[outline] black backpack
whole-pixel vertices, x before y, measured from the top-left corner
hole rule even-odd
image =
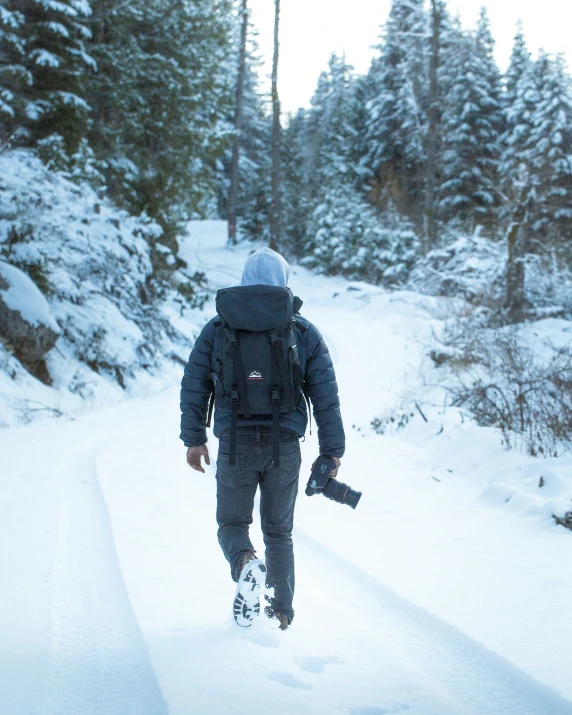
[[[216,307],[219,318],[215,324],[221,328],[223,335],[220,356],[215,358],[213,381],[215,386],[209,411],[209,423],[214,401],[218,409],[231,413],[229,465],[236,463],[236,436],[238,417],[273,416],[273,459],[275,468],[279,466],[280,415],[296,409],[304,395],[302,370],[300,366],[294,330],[294,314],[303,304],[288,288],[263,285],[228,287],[217,292]]]

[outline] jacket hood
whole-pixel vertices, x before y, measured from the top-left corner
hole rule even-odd
[[[267,247],[263,247],[254,252],[247,260],[244,267],[242,276],[241,285],[245,286],[256,285],[267,285],[285,287],[287,286],[290,272],[290,268],[286,260],[278,253]]]

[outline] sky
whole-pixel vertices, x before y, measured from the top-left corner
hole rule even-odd
[[[381,27],[387,19],[392,0],[281,0],[281,39],[279,75],[279,90],[283,111],[291,112],[302,106],[308,106],[320,72],[326,68],[331,51],[345,52],[346,60],[360,73],[367,72]],[[518,18],[522,19],[529,48],[535,55],[541,47],[548,52],[564,51],[570,67],[572,64],[572,3],[562,0],[447,0],[450,13],[460,15],[463,23],[467,28],[475,26],[481,6],[485,5],[488,11],[493,35],[497,43],[496,54],[499,65],[503,70],[507,67]],[[252,21],[259,32],[259,43],[262,54],[268,61],[261,71],[269,75],[271,70],[274,14],[274,0],[249,0]]]

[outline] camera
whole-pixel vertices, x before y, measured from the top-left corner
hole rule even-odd
[[[349,486],[330,477],[331,472],[336,468],[335,460],[321,455],[316,462],[307,484],[305,492],[307,496],[312,496],[317,493],[321,493],[328,498],[341,504],[346,504],[353,509],[355,509],[363,493],[352,489]]]

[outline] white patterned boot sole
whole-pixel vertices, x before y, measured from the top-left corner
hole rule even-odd
[[[252,559],[246,563],[242,570],[237,586],[236,594],[233,605],[233,613],[234,619],[239,626],[243,627],[247,627],[251,626],[254,620],[260,613],[260,602],[261,592],[265,582],[266,566],[260,559]]]

